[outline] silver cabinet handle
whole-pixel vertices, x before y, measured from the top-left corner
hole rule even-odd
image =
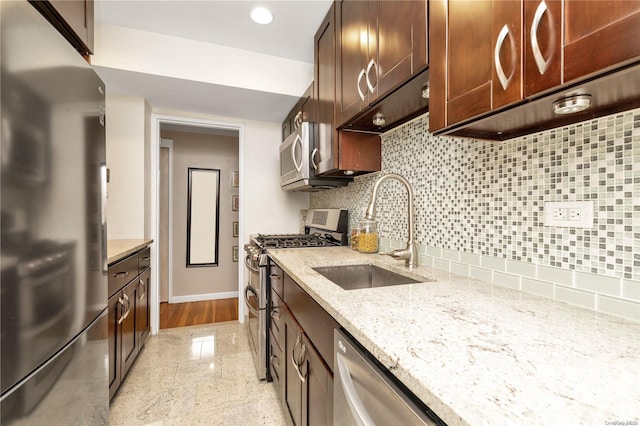
[[[249,302],[249,293],[250,293],[257,299],[258,299],[258,295],[256,290],[254,289],[249,285],[248,284],[245,288],[245,304],[251,313],[255,315],[257,318],[259,315],[259,310],[255,309]]]
[[[108,271],[107,244],[107,167],[105,163],[101,163],[100,166],[100,227],[102,255],[102,273],[107,275]]]
[[[277,368],[281,367],[280,366],[278,359],[276,355],[271,355],[270,360],[270,364],[275,367]]]
[[[125,294],[123,294],[124,299],[126,303],[127,308],[126,311],[119,321],[118,324],[120,324],[129,316],[131,309],[129,297]],[[119,301],[121,300],[120,298]],[[124,302],[123,305],[124,307]]]
[[[298,172],[300,172],[302,166],[302,162],[301,161],[299,165],[296,156],[295,149],[297,144],[301,145],[300,146],[300,152],[302,152],[302,148],[303,148],[302,144],[302,140],[300,136],[301,135],[296,135],[295,141],[292,145],[291,150],[292,159],[295,167]]]
[[[300,343],[300,336],[298,335],[295,343],[292,349],[291,357],[291,361],[293,365],[296,370],[298,369],[298,365],[296,359],[295,352],[296,354],[296,349]]]
[[[119,297],[118,299],[118,303],[119,303],[121,307],[121,311],[124,311],[126,306],[125,303],[125,302],[122,297]],[[117,323],[119,325],[123,322],[126,317],[122,314],[118,320]]]
[[[370,93],[374,94],[372,93],[375,91],[375,87],[371,82],[370,77],[369,79],[370,72],[372,67],[375,67],[375,63],[373,59],[371,59],[366,69],[365,76],[366,78],[366,82]],[[376,76],[377,74],[377,68],[373,68],[376,69]],[[376,84],[377,82],[377,77],[376,79]]]
[[[276,320],[280,320],[280,316],[279,309],[274,307],[274,309],[273,307],[270,314],[271,318],[272,318]]]
[[[299,111],[294,118],[293,122],[294,126],[294,129],[298,129],[302,123],[303,122],[302,115],[303,114],[302,111]]]
[[[306,345],[302,344],[302,348],[300,354],[298,358],[298,367],[296,371],[301,381],[301,382],[305,383],[306,381],[306,375],[302,373],[302,366],[304,362],[306,353]]]
[[[362,69],[358,75],[357,82],[357,89],[359,96],[363,102],[365,99],[365,95],[360,88],[360,84],[362,79],[365,75],[366,73],[364,69]]]
[[[150,256],[146,256],[140,259],[144,261],[148,261],[150,260]]]
[[[505,24],[498,35],[494,51],[494,61],[497,75],[503,90],[506,90],[510,83],[514,73],[514,69],[512,66],[512,70],[509,78],[505,75],[500,58],[500,52],[507,35],[509,35],[509,29],[507,24]],[[512,36],[511,39],[511,44],[512,52],[515,51],[515,48]]]
[[[316,160],[316,158],[318,154],[318,149],[316,148],[314,148],[312,152],[310,157],[312,166],[314,170],[317,170],[318,168],[318,164]]]
[[[550,63],[550,57],[549,60],[545,60],[541,52],[537,36],[539,25],[543,15],[544,15],[547,10],[546,2],[542,0],[538,6],[535,12],[530,33],[530,39],[532,47],[533,56],[540,74],[544,75]]]
[[[143,300],[146,295],[146,288],[144,280],[140,279],[139,282],[140,285],[144,291],[142,293],[139,297],[139,300]]]
[[[356,421],[359,425],[370,426],[375,426],[375,424],[371,418],[364,405],[360,399],[355,388],[351,375],[343,356],[341,353],[337,352],[336,357],[341,384],[350,410]]]
[[[296,349],[301,342],[300,341],[300,335],[298,335],[292,351],[291,358],[291,360],[299,377],[301,381],[301,382],[305,383],[306,379],[302,374],[300,370],[300,356],[297,357],[298,361],[296,361],[296,357],[295,355]],[[306,348],[303,344],[303,350],[301,353],[303,356],[306,350]]]
[[[127,271],[124,271],[120,272],[113,274],[113,278],[121,278],[126,276],[130,273]]]
[[[276,378],[278,381],[280,380],[279,376],[279,372],[280,366],[277,356],[273,355],[271,355],[270,359],[270,363],[273,368],[273,372],[276,377]]]

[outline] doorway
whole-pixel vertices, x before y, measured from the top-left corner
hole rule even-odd
[[[177,217],[186,215],[186,199],[178,202],[176,198],[185,197],[188,185],[182,185],[185,176],[177,176],[176,167],[181,167],[176,154],[181,142],[175,135],[191,135],[185,139],[197,139],[197,135],[208,137],[212,135],[235,138],[235,164],[224,166],[201,163],[203,155],[199,155],[196,160],[186,160],[190,166],[218,167],[221,171],[220,188],[239,196],[241,188],[241,179],[237,179],[240,165],[239,158],[242,141],[242,124],[233,125],[206,120],[177,117],[155,116],[152,138],[157,141],[151,160],[158,166],[152,169],[151,181],[156,184],[151,190],[156,199],[151,201],[156,207],[152,220],[152,227],[156,230],[157,242],[157,253],[154,257],[157,261],[158,276],[152,286],[155,302],[152,306],[152,329],[189,325],[238,319],[238,291],[241,269],[230,245],[235,249],[238,245],[242,225],[240,208],[234,212],[234,220],[229,220],[232,204],[230,199],[220,202],[220,263],[213,268],[233,270],[232,279],[227,281],[224,291],[209,290],[181,291],[180,285],[186,283],[189,287],[196,283],[221,281],[202,278],[207,268],[189,268],[187,275],[195,270],[195,277],[180,278],[180,269],[185,270],[184,253],[186,246],[178,234],[186,232],[182,223],[176,224]],[[232,171],[236,172],[236,187],[232,186]],[[221,264],[234,258],[233,263]]]

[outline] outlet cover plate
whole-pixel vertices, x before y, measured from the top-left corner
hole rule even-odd
[[[544,211],[544,226],[586,228],[590,229],[593,228],[593,222],[594,212],[593,201],[572,201],[568,202],[545,202]]]

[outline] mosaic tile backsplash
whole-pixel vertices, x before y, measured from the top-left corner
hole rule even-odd
[[[640,109],[626,112],[501,142],[434,136],[428,132],[428,113],[384,135],[382,143],[382,173],[400,173],[412,183],[415,194],[417,243],[425,246],[630,280],[640,281]],[[380,234],[389,239],[407,241],[407,198],[404,188],[391,179],[381,186],[377,207]],[[311,197],[311,208],[349,208],[351,225],[355,225],[362,217],[378,173],[357,178],[348,187],[315,193]],[[545,201],[586,201],[594,201],[594,225],[592,229],[543,227]]]

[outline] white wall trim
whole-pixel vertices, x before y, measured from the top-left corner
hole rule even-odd
[[[238,297],[239,293],[236,291],[232,292],[228,292],[214,293],[191,295],[183,296],[174,296],[170,302],[171,304],[176,303],[195,302],[200,301],[225,299]]]
[[[159,161],[160,139],[160,127],[161,123],[170,124],[177,124],[195,127],[201,127],[237,130],[239,141],[239,162],[240,182],[239,193],[243,194],[244,168],[245,124],[240,122],[233,122],[176,115],[151,113],[151,134],[152,146],[151,159],[152,163],[151,174],[151,182],[152,210],[150,216],[151,228],[155,234],[151,236],[156,242],[159,234]],[[159,314],[159,281],[156,272],[151,278],[151,331],[154,334],[158,332],[160,323]],[[238,292],[232,292],[236,295],[228,297],[237,297],[243,290],[244,271],[243,262],[238,262]],[[239,235],[244,236],[244,205],[243,198],[241,195],[239,210]],[[152,267],[159,271],[158,244],[151,244]],[[240,322],[244,322],[245,309],[244,302],[239,299],[238,308],[238,314]],[[200,295],[187,297],[197,297],[197,300],[203,300]]]
[[[173,282],[173,262],[171,261],[173,258],[173,207],[172,198],[173,198],[171,189],[173,186],[173,140],[169,139],[160,139],[160,147],[169,149],[169,166],[168,175],[169,197],[168,204],[169,212],[168,225],[169,223],[168,242],[169,261],[168,270],[168,302],[172,304]],[[159,169],[159,165],[160,157],[158,154],[158,171]],[[159,214],[159,210],[158,208],[157,214]],[[158,225],[159,223],[159,216],[158,218]],[[160,189],[158,185],[158,191]]]

